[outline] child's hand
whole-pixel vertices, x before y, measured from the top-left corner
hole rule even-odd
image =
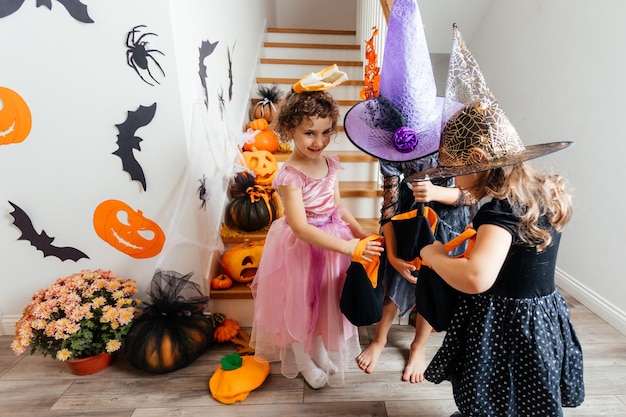
[[[367,242],[365,249],[363,252],[362,258],[367,261],[371,262],[373,257],[380,256],[384,249],[382,242],[378,240],[372,240]]]
[[[433,255],[439,253],[447,255],[447,252],[443,245],[441,241],[435,241],[434,243],[424,246],[420,251],[420,257],[424,260],[428,261],[428,258]]]
[[[411,283],[415,284],[417,281],[417,277],[413,276],[412,272],[416,270],[416,267],[412,264],[400,258],[394,257],[388,255],[388,261],[397,272],[405,279]]]
[[[432,184],[431,180],[425,180],[423,181],[418,181],[411,183],[412,187],[413,195],[416,202],[425,203],[437,200],[437,192],[439,188],[438,186]]]
[[[378,256],[384,251],[384,247],[381,241],[383,239],[377,240],[371,240],[367,242],[361,256],[361,259],[366,261],[371,262],[373,257]],[[355,253],[356,248],[361,239],[351,239],[348,243],[351,249],[350,256],[352,257]]]

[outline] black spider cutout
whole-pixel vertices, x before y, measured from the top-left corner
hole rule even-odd
[[[142,34],[140,28],[146,28],[146,25],[137,25],[128,33],[126,41],[127,51],[127,64],[132,68],[133,68],[143,81],[152,86],[155,86],[142,75],[142,72],[147,73],[152,80],[158,84],[160,84],[154,77],[150,69],[150,61],[152,61],[158,68],[165,77],[165,74],[161,66],[152,55],[154,53],[158,53],[164,56],[164,53],[156,49],[147,49],[148,43],[144,38],[149,35],[158,36],[156,33],[148,32]]]
[[[206,203],[209,198],[208,192],[206,188],[206,177],[203,173],[203,178],[199,180],[200,184],[200,185],[197,190],[199,199],[202,201],[201,206],[201,208],[206,210]]]

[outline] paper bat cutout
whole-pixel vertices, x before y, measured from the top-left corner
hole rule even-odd
[[[87,6],[78,0],[57,0],[60,4],[64,6],[65,8],[73,18],[84,23],[94,23],[94,22],[89,15],[87,10]],[[0,18],[8,16],[18,10],[26,0],[0,0]],[[52,6],[51,0],[37,0],[36,7],[44,6],[51,10]]]
[[[82,258],[90,259],[86,254],[79,250],[72,247],[60,247],[51,245],[55,238],[48,236],[44,229],[41,233],[37,233],[29,217],[20,207],[9,201],[14,210],[11,214],[14,219],[13,224],[21,231],[21,235],[17,240],[26,240],[38,250],[43,252],[44,257],[51,256],[56,257],[62,261],[69,260],[77,261]]]
[[[233,81],[232,64],[231,53],[231,49],[228,49],[227,53],[228,57],[228,67],[229,87],[229,101],[232,101],[233,91]],[[235,44],[233,44],[233,46],[232,50],[234,51]]]
[[[128,111],[126,121],[116,126],[119,132],[117,141],[118,149],[112,153],[118,156],[122,161],[123,170],[129,173],[132,180],[139,181],[142,185],[145,192],[147,188],[145,176],[143,170],[133,154],[133,149],[141,151],[140,143],[143,139],[134,135],[139,128],[149,124],[155,115],[157,104],[155,103],[149,107],[141,106],[135,111]]]
[[[212,54],[218,44],[219,40],[211,44],[208,40],[206,41],[202,41],[199,50],[199,69],[198,73],[205,93],[205,105],[208,104],[207,100],[208,94],[206,82],[207,72],[207,67],[204,62],[205,58]]]

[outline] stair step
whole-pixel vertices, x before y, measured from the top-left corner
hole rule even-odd
[[[349,35],[356,36],[356,30],[345,30],[323,29],[317,29],[295,28],[267,28],[267,33],[281,33],[304,34],[313,34],[336,35]]]
[[[359,100],[338,100],[336,99],[335,101],[338,106],[347,106],[351,107],[359,103],[361,101]],[[261,101],[261,98],[251,98],[251,102],[252,106],[256,105],[257,103]]]
[[[332,44],[326,43],[322,44],[318,43],[307,43],[285,42],[264,42],[264,47],[269,48],[285,48],[308,49],[330,49],[353,50],[360,51],[360,45],[356,44]]]
[[[299,78],[290,78],[268,77],[256,77],[256,84],[281,84],[292,85],[299,81]],[[364,80],[347,80],[340,84],[337,88],[344,86],[364,86]]]
[[[340,194],[342,198],[359,197],[368,197],[372,198],[377,197],[382,197],[382,190],[379,185],[377,181],[339,181]]]
[[[323,153],[323,155],[332,155],[337,156],[342,163],[353,162],[378,162],[378,159],[372,156],[360,151],[338,151],[336,152]],[[274,156],[278,162],[285,162],[291,153],[289,152],[282,152],[280,153],[275,153]]]
[[[266,58],[261,58],[260,61],[261,64],[268,64],[291,65],[304,65],[326,67],[335,64],[339,67],[355,66],[359,67],[363,66],[363,61],[347,61],[325,60],[297,59]]]
[[[230,228],[226,225],[222,225],[221,236],[224,244],[231,244],[242,243],[245,239],[249,239],[251,241],[259,241],[265,239],[266,236],[269,229],[269,225],[257,231],[249,232],[234,228]],[[379,218],[357,218],[357,221],[363,226],[365,230],[371,233],[379,233]]]

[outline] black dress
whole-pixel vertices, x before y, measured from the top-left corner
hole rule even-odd
[[[465,416],[513,417],[548,416],[562,416],[562,407],[576,407],[584,401],[583,358],[581,347],[570,320],[569,309],[565,300],[556,288],[554,277],[560,234],[552,230],[553,239],[550,246],[538,254],[533,247],[524,246],[516,241],[518,220],[507,201],[493,200],[480,208],[473,221],[473,226],[477,229],[483,224],[493,224],[503,227],[513,235],[513,242],[497,279],[490,290],[478,295],[462,295],[441,347],[425,371],[425,378],[435,384],[447,380],[452,383],[454,399],[460,412]]]

